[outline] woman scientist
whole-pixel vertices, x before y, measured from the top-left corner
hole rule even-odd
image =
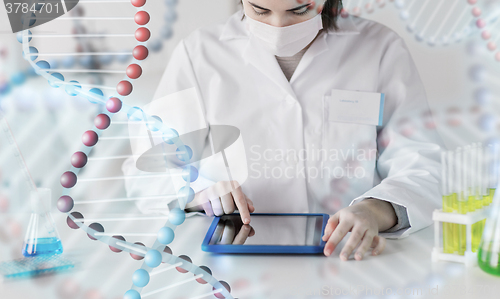
[[[347,260],[353,252],[356,260],[361,260],[368,249],[375,256],[384,250],[385,237],[402,238],[431,224],[431,212],[439,206],[439,145],[421,132],[402,134],[398,124],[405,116],[425,111],[427,107],[425,90],[405,43],[397,34],[381,24],[360,18],[340,15],[341,0],[328,0],[321,3],[305,0],[242,0],[243,9],[230,17],[225,23],[198,29],[177,46],[164,74],[155,98],[192,88],[196,88],[207,124],[232,125],[240,129],[248,162],[248,178],[241,187],[231,188],[231,183],[222,181],[205,190],[198,190],[189,210],[204,210],[207,215],[220,215],[239,211],[245,224],[250,223],[250,213],[255,210],[266,213],[336,212],[331,216],[323,238],[327,243],[324,252],[328,257],[347,234],[351,233],[340,253],[340,259]],[[380,123],[369,121],[375,117]]]

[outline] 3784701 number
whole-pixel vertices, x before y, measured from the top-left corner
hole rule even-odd
[[[58,14],[59,12],[59,3],[51,4],[53,3],[33,3],[31,6],[27,3],[11,3],[9,2],[5,4],[6,8],[8,14],[15,13],[15,14],[20,13],[26,13],[30,12],[35,13],[47,13],[49,14],[54,13]]]

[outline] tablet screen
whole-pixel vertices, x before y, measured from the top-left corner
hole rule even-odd
[[[222,215],[209,242],[209,245],[272,245],[277,246],[281,245],[286,246],[320,246],[321,238],[323,220],[323,216],[319,215],[299,215],[295,216],[287,215],[252,215],[250,225],[243,225],[239,214],[233,215]]]

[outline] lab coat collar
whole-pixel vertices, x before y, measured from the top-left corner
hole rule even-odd
[[[263,48],[254,36],[250,36],[249,40],[243,52],[243,57],[246,62],[253,65],[276,84],[285,90],[286,93],[294,98],[296,98],[295,92],[294,92],[290,83],[285,76],[275,56],[270,53]]]
[[[244,11],[240,10],[233,14],[226,22],[223,27],[222,33],[219,38],[221,41],[226,40],[242,38],[248,38],[250,34],[246,28],[245,23],[242,19],[244,15]]]
[[[290,80],[290,84],[293,84],[297,79],[307,68],[311,64],[315,57],[329,50],[329,47],[327,41],[327,36],[329,36],[322,31],[317,37],[310,47],[306,52],[300,61],[297,67]]]
[[[243,8],[230,17],[223,26],[222,32],[219,38],[220,41],[242,38],[249,38],[250,34],[247,29],[245,22],[242,18],[244,14]],[[359,31],[355,23],[355,18],[357,17],[351,16],[346,17],[338,17],[337,24],[339,28],[338,30],[329,30],[328,33],[330,35],[350,35],[359,34]]]

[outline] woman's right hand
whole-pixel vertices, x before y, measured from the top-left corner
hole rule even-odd
[[[186,210],[191,211],[197,211],[204,210],[208,216],[220,216],[226,214],[232,214],[236,209],[240,212],[241,219],[244,224],[250,224],[250,213],[254,213],[255,209],[253,203],[243,192],[238,182],[234,181],[221,181],[204,190],[197,193],[193,201],[186,205]]]

